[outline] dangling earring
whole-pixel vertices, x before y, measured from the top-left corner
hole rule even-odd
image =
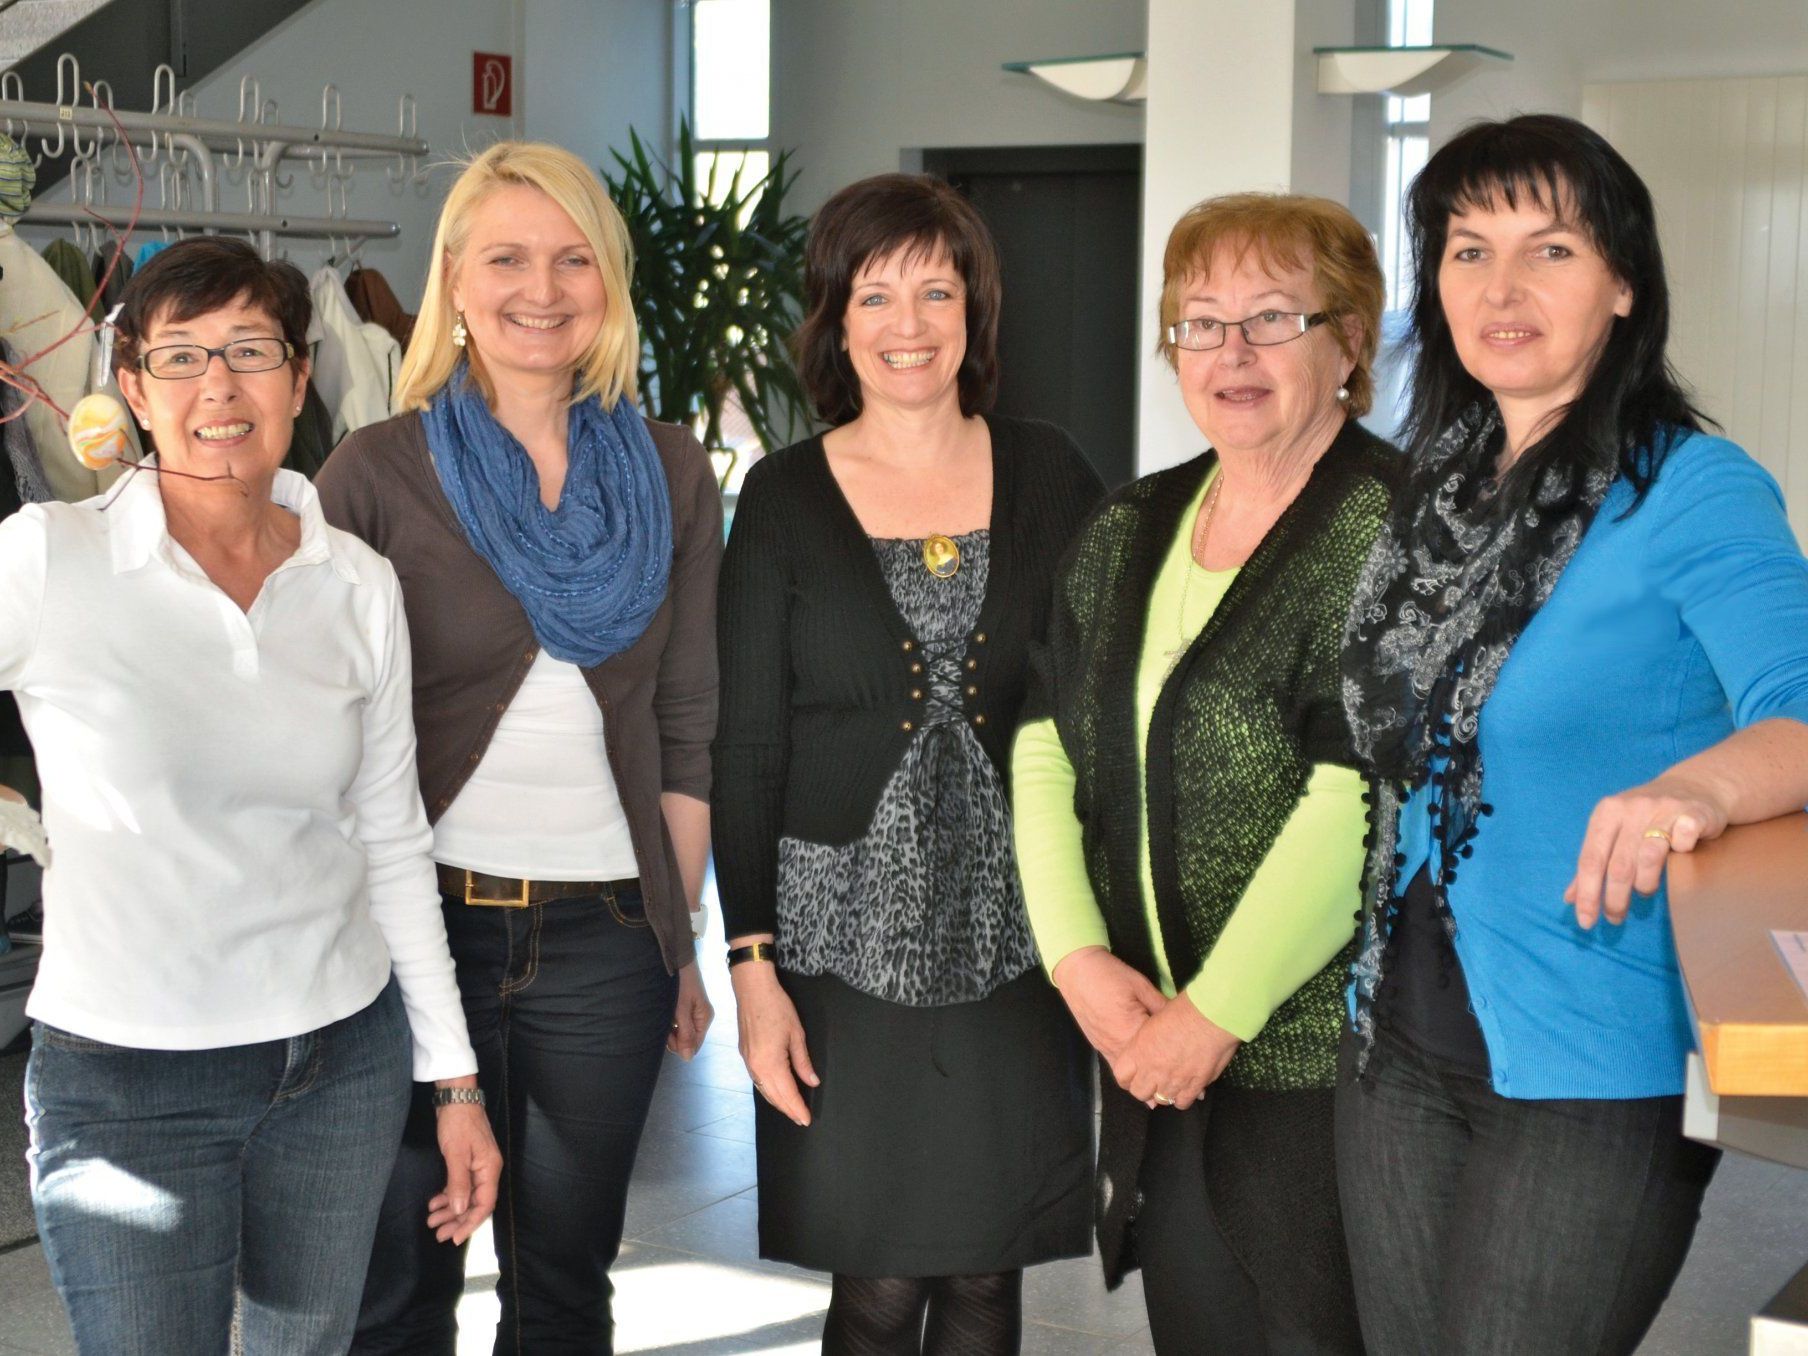
[[[455,313],[456,316],[450,339],[455,346],[462,349],[467,345],[468,334],[464,317],[461,311]]]
[[[1350,393],[1347,387],[1341,385],[1335,393],[1335,398],[1340,405],[1347,404],[1350,398]]]

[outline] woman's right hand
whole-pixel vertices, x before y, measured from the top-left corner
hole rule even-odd
[[[1088,1042],[1110,1062],[1116,1059],[1150,1017],[1163,1010],[1168,1000],[1148,978],[1113,955],[1103,946],[1085,946],[1069,954],[1056,965],[1052,979]]]
[[[799,1080],[813,1088],[821,1084],[808,1055],[805,1034],[794,1005],[779,982],[775,965],[769,962],[751,961],[731,967],[730,975],[736,998],[740,1052],[757,1093],[800,1127],[811,1124],[811,1114],[798,1085]]]
[[[435,1109],[437,1141],[448,1173],[445,1188],[430,1199],[427,1223],[438,1241],[462,1245],[495,1210],[503,1161],[484,1107],[460,1102]],[[439,1086],[475,1087],[475,1077],[468,1076],[442,1081]]]

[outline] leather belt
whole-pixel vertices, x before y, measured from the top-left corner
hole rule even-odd
[[[639,887],[639,877],[605,881],[540,881],[501,877],[436,863],[438,885],[443,894],[473,906],[517,908],[564,899],[616,894]]]

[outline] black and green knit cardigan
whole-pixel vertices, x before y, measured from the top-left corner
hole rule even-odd
[[[1135,696],[1153,582],[1214,459],[1212,453],[1136,481],[1107,499],[1073,542],[1057,577],[1047,640],[1022,720],[1052,717],[1076,775],[1075,804],[1091,886],[1103,913],[1114,954],[1153,979],[1156,961],[1139,879],[1145,798],[1151,870],[1165,956],[1177,986],[1194,976],[1301,798],[1314,764],[1355,765],[1340,692],[1340,642],[1356,579],[1389,512],[1401,454],[1349,420],[1302,489],[1240,571],[1209,621],[1168,677],[1152,714],[1145,767],[1138,753]],[[1261,1091],[1327,1087],[1334,1082],[1349,951],[1334,958],[1276,1010],[1259,1036],[1241,1048],[1222,1075],[1227,1084]],[[1132,1216],[1148,1111],[1107,1078],[1100,1150],[1098,1216],[1108,1278],[1121,1276],[1123,1234]],[[1352,945],[1361,886],[1351,877]]]

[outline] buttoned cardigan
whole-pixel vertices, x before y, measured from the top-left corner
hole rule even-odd
[[[838,845],[852,842],[867,830],[881,792],[915,734],[928,689],[919,643],[892,600],[870,540],[841,492],[818,436],[771,455],[750,470],[741,493],[722,569],[717,621],[721,676],[720,717],[713,753],[712,823],[718,884],[728,936],[774,931],[780,838]],[[989,415],[993,465],[989,575],[982,605],[962,653],[962,712],[1005,783],[1010,746],[1028,675],[1030,647],[1042,637],[1054,568],[1062,550],[1103,487],[1068,435],[1048,423]]]

